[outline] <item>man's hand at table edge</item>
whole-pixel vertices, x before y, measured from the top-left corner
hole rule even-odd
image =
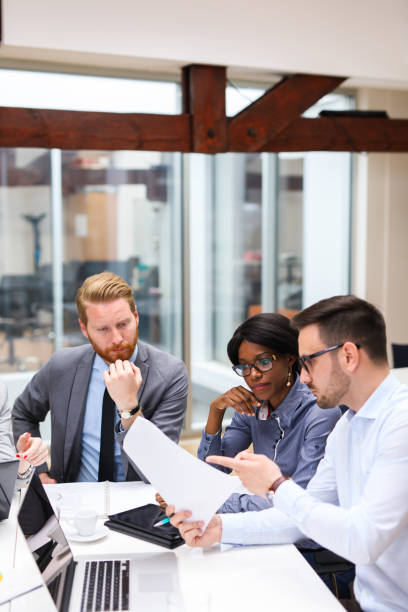
[[[182,511],[175,513],[175,506],[168,505],[166,508],[166,514],[171,518],[170,523],[178,529],[182,537],[189,546],[196,547],[208,547],[217,542],[221,541],[222,533],[222,523],[219,515],[214,515],[207,526],[206,530],[203,532],[204,521],[186,522],[192,515],[191,511]]]
[[[248,490],[254,494],[265,497],[266,493],[277,479],[282,476],[279,466],[271,460],[266,455],[257,454],[247,451],[242,451],[233,458],[222,456],[210,456],[206,457],[206,462],[213,463],[233,469],[240,479],[242,483]]]
[[[57,484],[57,481],[49,476],[49,474],[45,472],[41,473],[38,474],[38,475],[43,485],[44,484]]]

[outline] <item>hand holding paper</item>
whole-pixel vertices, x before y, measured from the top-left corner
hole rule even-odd
[[[130,428],[124,440],[124,450],[132,460],[160,493],[168,504],[174,505],[176,511],[188,509],[192,511],[191,521],[203,520],[205,528],[213,515],[224,501],[236,490],[237,486],[235,479],[213,468],[196,458],[173,442],[151,422],[143,418],[138,418]]]

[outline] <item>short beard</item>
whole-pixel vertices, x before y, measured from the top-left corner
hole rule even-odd
[[[132,356],[136,346],[138,339],[138,330],[136,327],[135,335],[134,339],[132,343],[123,343],[123,352],[114,356],[109,355],[116,347],[109,347],[105,350],[102,350],[92,339],[88,333],[88,339],[94,350],[106,363],[114,363],[118,359],[125,360],[129,360]]]
[[[322,409],[329,409],[342,404],[342,400],[346,395],[350,387],[351,381],[350,377],[340,370],[338,365],[333,368],[328,387],[325,392],[316,396],[317,405]]]

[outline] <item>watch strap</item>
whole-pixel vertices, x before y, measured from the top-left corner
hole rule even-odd
[[[276,491],[281,484],[287,480],[290,480],[290,477],[281,475],[281,476],[274,481],[268,490],[274,493],[276,493]]]
[[[137,406],[130,410],[120,411],[118,411],[120,418],[126,418],[124,419],[130,418],[139,412],[142,412],[142,408],[141,404],[138,404]]]

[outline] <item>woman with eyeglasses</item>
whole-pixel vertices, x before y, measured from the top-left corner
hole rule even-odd
[[[227,352],[234,371],[247,385],[239,384],[218,397],[211,403],[207,422],[197,454],[202,461],[209,455],[223,455],[232,457],[252,444],[254,452],[266,455],[277,462],[283,473],[289,476],[298,484],[305,487],[315,472],[318,464],[324,454],[326,439],[341,415],[339,407],[323,410],[318,407],[314,396],[299,378],[297,331],[291,327],[289,319],[283,315],[272,313],[262,313],[249,318],[237,328],[227,346]],[[263,509],[271,506],[270,500],[256,496],[236,493],[232,495],[221,507],[218,512],[237,512]],[[234,410],[232,421],[221,436],[222,425],[225,412],[231,406]],[[226,468],[217,467],[228,472]]]

